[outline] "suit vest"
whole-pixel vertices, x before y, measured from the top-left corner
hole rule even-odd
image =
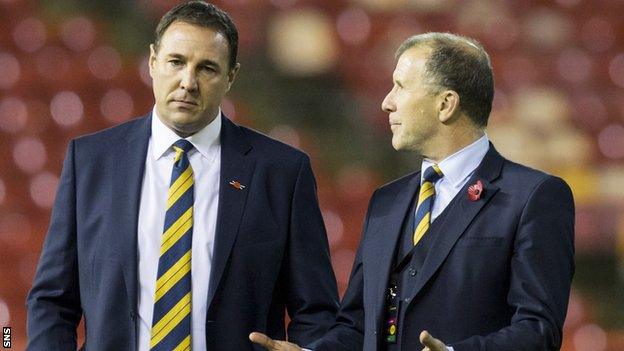
[[[416,199],[413,199],[412,205],[403,222],[402,231],[393,259],[393,268],[391,271],[389,284],[394,283],[398,286],[399,305],[397,339],[397,343],[387,343],[384,335],[381,344],[381,350],[392,351],[400,351],[402,335],[404,332],[411,333],[420,333],[420,330],[404,330],[402,323],[405,319],[405,299],[413,295],[415,285],[420,271],[427,257],[430,252],[430,248],[439,236],[444,234],[439,232],[441,226],[448,216],[449,209],[453,207],[454,199],[449,204],[435,220],[431,223],[428,231],[419,242],[417,246],[413,246],[414,218]],[[384,327],[387,318],[383,318]],[[384,312],[388,309],[384,307]]]

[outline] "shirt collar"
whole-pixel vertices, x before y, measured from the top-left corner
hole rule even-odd
[[[489,148],[489,140],[486,133],[483,136],[471,144],[463,148],[441,161],[438,165],[444,175],[443,179],[449,182],[454,188],[464,184],[481,162]],[[421,166],[421,184],[422,178],[426,169],[435,163],[428,159],[423,159]]]
[[[220,107],[217,114],[212,122],[198,132],[184,139],[192,143],[195,149],[206,159],[211,162],[214,160],[219,149],[220,143],[220,134],[222,122],[220,117],[221,113]],[[182,139],[176,133],[165,125],[159,118],[155,106],[152,112],[152,119],[151,132],[153,157],[156,159],[163,157],[167,152],[171,150],[171,147],[177,140]]]

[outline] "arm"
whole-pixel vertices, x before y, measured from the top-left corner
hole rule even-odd
[[[313,351],[361,350],[363,346],[363,331],[364,313],[362,304],[361,263],[358,252],[349,284],[339,313],[336,322],[329,332],[321,339],[313,343],[308,345],[308,348],[302,350],[298,345],[284,341],[274,340],[263,334],[255,332],[250,334],[249,338],[253,342],[264,347],[268,351]]]
[[[361,350],[363,346],[364,324],[363,287],[363,278],[361,253],[362,249],[362,243],[360,243],[355,259],[348,286],[342,301],[339,312],[331,329],[320,339],[308,345],[308,349],[316,351],[357,350]],[[283,341],[273,340],[261,333],[253,333],[249,336],[251,341],[262,346],[267,350],[272,351],[301,351],[298,345],[293,344]],[[363,233],[365,233],[367,228],[371,205],[373,201],[371,200],[367,214]]]
[[[324,337],[311,345],[310,348],[316,351],[354,350],[362,350],[364,339],[364,325],[365,321],[364,298],[364,281],[362,253],[367,231],[374,202],[377,191],[374,192],[370,200],[362,232],[362,237],[356,254],[347,289],[341,303],[340,309],[337,315],[335,324],[333,326]]]
[[[473,350],[511,350],[515,351],[558,350],[562,342],[562,329],[565,318],[574,268],[574,205],[571,191],[565,182],[558,178],[549,177],[534,189],[522,212],[517,229],[513,254],[511,258],[510,285],[507,301],[509,305],[515,312],[509,326],[487,336],[474,336],[452,345],[456,351]]]
[[[361,243],[354,262],[348,286],[344,296],[334,325],[324,337],[308,347],[316,351],[345,350],[353,351],[362,349],[364,338],[364,325],[365,317],[363,299],[363,271],[361,255],[362,247]]]
[[[316,185],[308,157],[302,157],[296,183],[294,188],[291,206],[290,233],[289,242],[284,265],[287,293],[287,308],[291,321],[288,327],[288,335],[290,340],[301,345],[306,345],[322,336],[333,323],[338,306],[337,286],[330,259],[328,242],[325,229],[316,194]]]
[[[74,141],[69,145],[58,189],[48,232],[45,240],[33,285],[27,299],[28,317],[27,321],[28,337],[28,350],[76,350],[76,330],[82,314],[79,292],[76,244],[76,205],[74,162]]]

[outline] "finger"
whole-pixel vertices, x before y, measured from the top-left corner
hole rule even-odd
[[[430,346],[430,344],[432,337],[429,333],[429,332],[425,330],[421,332],[419,337],[421,344],[423,344],[425,346]]]
[[[443,346],[442,342],[439,340],[434,338],[427,330],[421,332],[420,337],[420,341],[422,345],[426,346],[424,351],[429,351],[426,349],[437,350],[443,350],[442,346]]]
[[[276,342],[277,346],[278,348],[279,346],[279,350],[288,351],[302,351],[302,350],[298,345],[288,342],[284,341],[283,341]]]
[[[275,341],[270,338],[266,335],[258,332],[253,332],[249,335],[249,339],[253,342],[262,346],[270,350],[275,348],[276,346]]]

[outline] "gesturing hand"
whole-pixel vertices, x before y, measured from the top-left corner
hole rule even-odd
[[[302,349],[297,345],[289,342],[283,341],[274,340],[270,338],[264,334],[258,332],[254,332],[249,335],[249,339],[253,342],[262,346],[269,351],[302,351]]]
[[[442,342],[440,340],[436,339],[427,331],[422,331],[420,335],[420,341],[423,346],[426,346],[421,350],[424,351],[447,351],[448,349],[446,345]]]

